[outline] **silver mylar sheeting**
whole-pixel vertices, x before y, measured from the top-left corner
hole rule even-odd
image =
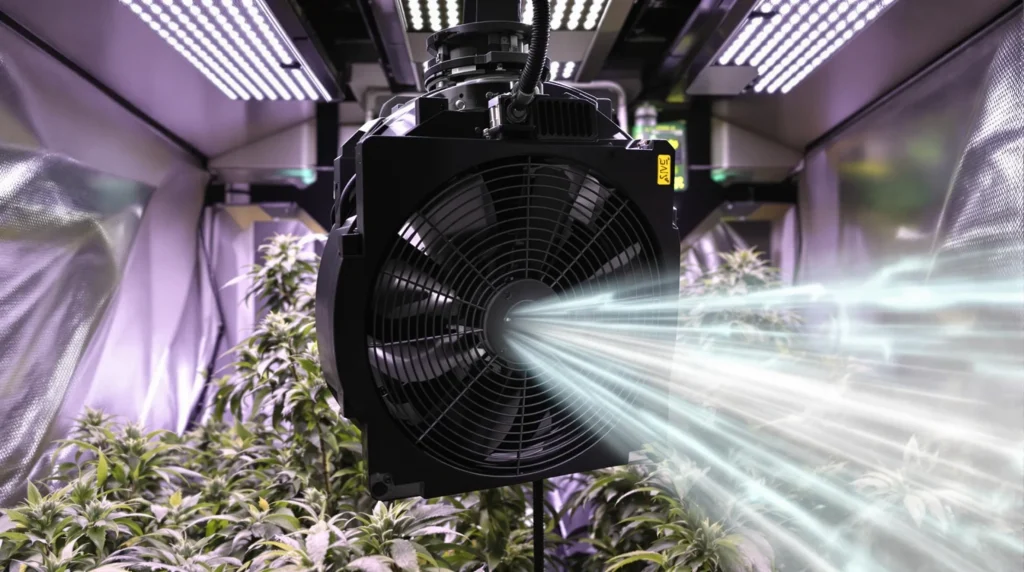
[[[1024,151],[1024,21],[1019,13],[1006,34],[1005,40],[996,54],[985,79],[985,94],[978,107],[972,131],[960,161],[956,166],[954,181],[946,200],[936,239],[938,271],[978,277],[1001,277],[1018,279],[1024,275]]]
[[[853,335],[872,344],[879,332],[898,340],[902,327],[919,337],[909,343],[883,348],[880,343],[865,351],[880,389],[913,392],[914,406],[942,426],[943,452],[988,480],[960,475],[956,486],[985,495],[1003,494],[993,483],[1003,483],[1012,488],[1008,503],[1020,498],[1019,446],[1024,435],[1024,310],[1018,297],[1024,290],[1024,24],[1020,10],[841,133],[808,154],[801,187],[801,247],[800,282],[864,284],[870,294],[876,277],[884,286],[873,292],[890,295],[902,287],[943,303],[918,312],[910,302],[898,308],[857,308]],[[1018,443],[1016,453],[990,444]],[[904,417],[891,422],[912,425],[917,420]],[[1024,515],[1017,514],[1012,525],[1017,532]]]
[[[0,507],[19,501],[27,479],[44,477],[55,441],[67,436],[73,422],[87,406],[103,409],[125,421],[142,422],[154,429],[180,430],[187,420],[212,354],[218,321],[210,282],[199,254],[197,229],[208,175],[190,157],[83,78],[5,26],[0,26]]]
[[[984,93],[976,108],[969,137],[953,177],[935,236],[935,264],[929,280],[964,283],[984,293],[993,284],[1005,284],[1019,295],[1024,295],[1024,20],[1019,10],[1005,33],[1004,40],[987,71],[984,81]],[[963,308],[959,321],[990,335],[982,344],[972,340],[958,341],[984,355],[993,356],[986,368],[975,367],[960,384],[961,395],[979,420],[979,429],[987,434],[1000,434],[1019,443],[1024,439],[1024,303],[1019,302],[997,308]],[[991,460],[983,457],[975,460],[975,465],[996,474],[1007,469],[998,465],[990,469]],[[999,476],[1019,485],[1021,481],[1021,467],[1015,467]]]
[[[999,46],[1010,36],[1005,25],[983,37],[923,77],[916,80],[879,107],[808,154],[800,201],[802,253],[799,275],[801,281],[830,281],[863,277],[908,257],[927,256],[932,252],[955,173],[971,135],[976,110],[987,96],[986,77]],[[962,185],[954,191],[961,196],[975,191]]]
[[[59,155],[0,146],[0,503],[24,486],[24,481],[55,435],[62,436],[56,422],[65,402],[81,401],[89,388],[73,385],[74,373],[117,287],[152,188],[99,173]]]

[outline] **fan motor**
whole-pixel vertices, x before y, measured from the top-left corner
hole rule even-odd
[[[513,352],[509,342],[509,334],[515,327],[513,314],[515,310],[522,310],[526,308],[532,303],[555,297],[555,290],[540,280],[528,278],[520,280],[508,280],[506,284],[492,295],[485,310],[483,336],[488,348],[497,355],[506,356],[512,356]]]

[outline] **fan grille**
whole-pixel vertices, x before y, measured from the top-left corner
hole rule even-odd
[[[484,337],[486,307],[500,289],[518,281],[541,282],[563,300],[595,294],[613,286],[622,293],[656,284],[660,266],[658,251],[636,204],[603,183],[588,170],[549,158],[531,157],[489,165],[459,179],[436,194],[405,222],[379,272],[369,319],[369,359],[377,386],[392,415],[417,445],[436,459],[467,472],[498,477],[532,474],[559,465],[593,446],[613,429],[616,421],[608,411],[507,354],[496,351]],[[605,389],[632,403],[636,389],[626,390],[621,386]]]

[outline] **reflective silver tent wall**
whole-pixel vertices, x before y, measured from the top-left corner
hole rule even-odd
[[[203,206],[212,170],[236,167],[238,154],[256,161],[267,136],[275,152],[271,172],[311,168],[313,104],[307,102],[281,106],[233,102],[222,95],[117,1],[58,2],[3,2],[4,25],[0,25],[0,309],[0,507],[20,499],[27,479],[45,469],[55,440],[66,437],[72,421],[90,406],[153,429],[184,430],[211,371],[223,371],[232,359],[223,353],[244,337],[256,319],[255,309],[244,300],[247,283],[221,287],[256,261],[257,245],[276,232],[303,234],[318,226],[289,206]],[[148,64],[163,74],[149,83],[138,77]],[[96,29],[117,32],[97,37]]]
[[[193,158],[151,130],[101,92],[9,28],[0,25],[0,133],[0,305],[3,309],[0,325],[0,505],[20,496],[25,480],[55,439],[66,435],[70,422],[85,406],[100,407],[156,427],[179,428],[197,389],[196,373],[212,350],[210,296],[197,248],[197,226],[208,176]]]
[[[209,372],[231,363],[222,353],[243,338],[256,321],[256,309],[242,301],[246,284],[222,287],[256,259],[258,243],[274,232],[310,232],[308,216],[260,205],[204,205],[211,172],[240,184],[269,175],[253,165],[275,172],[311,170],[316,165],[313,103],[230,102],[114,0],[0,0],[4,15],[38,35],[121,97],[116,99],[8,25],[0,25],[0,507],[17,501],[31,472],[43,466],[54,441],[66,435],[72,419],[90,406],[151,427],[183,431]],[[1018,1],[901,0],[871,30],[789,95],[732,98],[715,105],[716,118],[772,141],[801,161],[799,209],[780,223],[772,257],[794,283],[851,278],[876,272],[897,254],[930,254],[941,257],[982,243],[994,248],[1024,239],[1024,38]],[[713,266],[716,253],[744,243],[725,225],[691,239],[690,266]],[[995,421],[1024,433],[1020,395],[986,396]],[[361,96],[387,85],[378,65],[353,66],[353,90]],[[1024,274],[1019,259],[972,260],[973,267],[949,272]],[[340,111],[342,140],[375,110],[344,102]],[[1020,348],[1021,316],[1001,316],[1008,349]],[[124,103],[167,126],[186,146],[155,129]],[[886,173],[864,173],[868,158],[890,166]],[[612,2],[621,26],[630,2]],[[724,152],[711,167],[731,167]],[[582,64],[591,80],[600,63]],[[597,40],[575,51],[603,50]],[[1000,12],[1003,18],[979,31]]]

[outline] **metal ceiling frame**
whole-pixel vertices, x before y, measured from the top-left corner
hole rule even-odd
[[[63,54],[43,39],[21,24],[5,12],[0,9],[0,23],[52,58],[56,60],[63,66],[87,82],[128,112],[173,144],[181,149],[198,161],[200,167],[206,170],[209,158],[200,150],[133,104],[85,69]]]
[[[551,30],[548,54],[549,60],[565,62],[569,61],[578,62],[577,73],[573,81],[586,82],[596,79],[613,47],[634,4],[634,0],[607,0],[603,15],[594,30]],[[394,67],[393,58],[409,58],[416,82],[405,80],[403,85],[389,85],[393,91],[406,91],[410,86],[422,91],[422,81],[417,64],[430,59],[426,46],[427,40],[433,33],[429,31],[421,32],[415,31],[409,32],[400,0],[360,0],[375,5],[387,4],[391,6],[390,22],[401,25],[391,27],[383,35],[398,45],[397,33],[401,32],[402,48],[393,49],[386,54],[388,65]],[[382,55],[382,66],[385,59]]]
[[[661,63],[651,77],[645,78],[643,98],[667,98],[669,94],[684,93],[704,68],[713,62],[715,56],[735,33],[759,0],[702,0],[671,44]]]
[[[308,71],[315,77],[336,100],[344,100],[344,91],[341,87],[343,79],[330,61],[326,56],[327,52],[317,36],[311,28],[298,3],[293,0],[263,0],[308,67]]]
[[[389,87],[393,92],[414,91],[423,90],[422,80],[418,72],[410,37],[406,32],[408,27],[400,0],[357,0],[357,5],[363,16],[368,32],[378,51],[378,57]]]
[[[994,30],[1015,18],[1024,18],[1024,0],[1016,0],[978,29],[969,37],[939,55],[903,81],[898,85],[865,105],[850,115],[837,125],[806,145],[804,151],[808,152],[840,136],[842,132],[849,128],[908,89],[914,84],[939,68],[958,55],[985,38]]]
[[[611,52],[634,5],[634,0],[609,0],[601,19],[593,32],[591,41],[579,65],[576,81],[581,82],[588,82],[596,79]]]

